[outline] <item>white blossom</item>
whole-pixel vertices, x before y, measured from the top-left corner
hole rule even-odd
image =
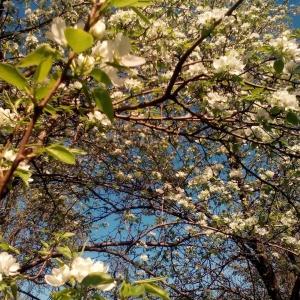
[[[285,90],[278,90],[270,95],[267,99],[268,103],[272,106],[277,106],[286,110],[299,110],[299,104],[295,94],[291,94]]]
[[[60,286],[64,284],[69,280],[70,276],[70,270],[68,266],[66,265],[60,268],[54,268],[52,271],[52,275],[45,275],[45,280],[47,283],[48,284],[52,286]]]
[[[0,252],[0,272],[1,274],[5,274],[6,276],[15,275],[19,273],[17,272],[20,267],[19,263],[17,263],[15,258],[11,255],[6,252],[2,252],[1,254]]]
[[[245,66],[241,60],[240,58],[239,60],[238,53],[235,51],[231,51],[229,55],[227,56],[221,56],[220,58],[216,59],[213,60],[213,65],[217,72],[226,71],[227,71],[231,74],[239,74],[243,71],[244,67]]]
[[[109,268],[107,264],[106,267],[102,261],[100,261],[94,262],[91,258],[87,258],[85,259],[81,257],[77,257],[72,262],[70,275],[76,279],[80,284],[84,278],[89,275],[89,274],[98,272],[107,273],[107,272]],[[100,285],[97,286],[97,289],[104,291],[108,291],[114,288],[116,284],[114,281],[113,283]]]
[[[146,262],[147,260],[148,262],[149,257],[148,259],[148,255],[144,254],[145,255],[141,255],[140,258],[141,260]]]
[[[93,121],[96,120],[100,121],[101,124],[105,126],[107,126],[111,125],[111,122],[106,115],[98,111],[94,111],[94,113],[90,112],[89,114],[88,112],[88,118]]]
[[[276,39],[271,40],[270,45],[274,47],[279,54],[280,55],[284,55],[291,58],[297,58],[300,53],[300,49],[299,49],[297,44],[296,39],[289,40],[288,37],[283,34],[281,37],[279,37]]]
[[[73,60],[72,65],[73,68],[77,74],[82,75],[90,73],[93,69],[94,67],[95,61],[94,57],[88,55],[80,54],[76,60]]]
[[[8,126],[12,126],[14,125],[16,116],[14,112],[13,114],[9,109],[3,109],[1,106],[0,108],[0,126],[3,127]]]
[[[100,20],[98,22],[91,27],[89,31],[90,33],[91,34],[92,34],[94,38],[100,39],[104,36],[106,27],[105,28],[105,24]]]
[[[56,17],[53,21],[51,25],[51,31],[46,32],[46,38],[47,38],[61,45],[66,45],[67,43],[64,32],[66,28],[66,24],[64,20],[62,18],[58,17]]]

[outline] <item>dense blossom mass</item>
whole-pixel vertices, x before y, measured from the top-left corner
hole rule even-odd
[[[300,240],[299,167],[300,151],[299,138],[300,30],[292,27],[292,18],[299,18],[300,5],[292,5],[292,1],[224,0],[95,0],[37,1],[22,0],[0,2],[0,239],[0,299],[51,299],[56,300],[115,299],[124,300],[136,298],[169,299],[297,300],[300,294]]]

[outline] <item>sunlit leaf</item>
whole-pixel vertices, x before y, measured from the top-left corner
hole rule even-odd
[[[106,273],[100,272],[94,272],[96,273],[91,273],[82,280],[81,285],[85,287],[91,286],[95,286],[103,284],[109,284],[114,282],[114,279]]]
[[[46,152],[53,157],[65,163],[70,164],[75,164],[75,158],[73,154],[66,148],[60,145],[56,144],[57,145],[52,145],[46,148],[45,149]]]
[[[93,36],[87,32],[81,29],[70,28],[66,28],[65,31],[65,36],[69,46],[75,51],[75,52],[80,53],[92,47],[94,42]]]
[[[94,89],[92,93],[92,96],[97,106],[103,113],[107,115],[111,122],[112,121],[114,117],[114,111],[111,98],[107,90],[101,89]]]
[[[132,6],[131,5],[131,9],[147,24],[150,25],[151,23],[147,17],[143,14],[141,10],[136,7]]]
[[[34,51],[28,55],[19,62],[17,66],[21,68],[24,67],[34,66],[38,66],[45,58],[52,57],[53,60],[58,59],[58,53],[48,45],[42,45]]]
[[[16,87],[20,90],[25,90],[26,87],[28,87],[27,81],[26,79],[15,67],[8,64],[6,64],[0,63],[0,79],[1,79],[12,85]]]
[[[37,68],[35,72],[34,77],[33,77],[35,82],[39,83],[44,81],[48,74],[51,69],[52,65],[52,57],[50,56],[41,61]]]
[[[167,292],[161,287],[153,283],[145,283],[144,285],[146,292],[147,292],[164,300],[170,300],[170,299]]]
[[[91,73],[90,72],[90,76],[91,76],[97,80],[97,81],[105,84],[106,85],[112,85],[112,83],[109,77],[105,72],[100,69],[93,69]]]

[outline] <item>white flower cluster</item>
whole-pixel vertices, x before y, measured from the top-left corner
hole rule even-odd
[[[230,74],[241,74],[245,66],[239,57],[239,55],[236,50],[232,50],[228,56],[221,56],[220,58],[216,59],[213,60],[213,66],[216,70],[218,72],[228,71]]]
[[[287,36],[283,34],[282,36],[277,38],[270,41],[270,45],[274,47],[280,56],[283,55],[289,58],[290,58],[294,59],[298,57],[300,53],[300,49],[299,49],[297,44],[296,39],[289,40]]]
[[[211,11],[209,7],[202,8],[204,7],[200,7],[196,10],[200,11],[201,9],[202,11],[199,16],[199,17],[196,22],[197,25],[200,25],[205,24],[210,21],[213,20],[217,20],[223,18],[226,12],[226,9],[224,8],[222,9],[216,8],[212,10]]]
[[[15,159],[17,155],[17,153],[15,153],[11,150],[9,150],[5,152],[4,157],[6,159],[9,161],[13,162]],[[30,167],[27,163],[23,161],[19,164],[18,168],[24,170],[24,171],[28,171]],[[32,181],[32,179],[31,179],[28,181]]]
[[[98,111],[94,111],[92,114],[92,112],[88,113],[88,116],[89,120],[94,121],[99,121],[103,126],[107,126],[111,125],[111,123],[107,116],[104,114]]]
[[[259,126],[250,126],[252,127],[247,129],[246,128],[245,133],[247,136],[252,138],[253,137],[259,140],[267,143],[272,141],[273,139],[271,132],[267,132],[262,128]]]
[[[212,92],[208,93],[206,98],[210,107],[212,108],[216,108],[222,110],[227,109],[228,107],[228,101],[227,97],[219,94],[220,93],[215,92]]]
[[[7,276],[13,276],[18,274],[18,272],[17,272],[20,267],[19,263],[16,263],[16,259],[11,255],[6,252],[2,252],[1,254],[0,252],[0,283],[3,279],[3,274]]]
[[[126,79],[118,75],[118,70],[110,66],[106,65],[107,62],[113,61],[117,62],[121,65],[127,67],[133,67],[141,65],[145,63],[145,59],[141,57],[134,56],[129,54],[131,51],[130,39],[119,32],[114,40],[106,40],[101,42],[99,41],[92,49],[92,56],[100,63],[100,67],[106,72],[114,84],[115,85],[121,85],[125,83]]]
[[[65,265],[59,268],[54,268],[52,271],[52,275],[45,275],[45,280],[49,285],[54,286],[60,286],[64,284],[72,277],[76,279],[80,284],[84,278],[90,274],[98,272],[107,273],[109,267],[104,265],[105,264],[101,261],[94,262],[90,257],[85,259],[81,257],[76,257],[73,261],[70,268],[69,266]],[[115,283],[97,285],[97,289],[103,291],[109,291],[114,288],[116,284]]]
[[[267,100],[270,105],[272,106],[276,106],[282,108],[283,108],[286,110],[299,110],[299,104],[295,94],[291,94],[285,90],[278,90],[270,95]]]
[[[0,108],[0,122],[1,128],[7,127],[8,126],[13,127],[15,122],[16,116],[14,113],[10,113],[12,112],[8,109],[3,109],[1,106]]]
[[[117,33],[115,40],[106,40],[101,42],[99,41],[92,49],[92,55],[80,54],[76,60],[72,64],[72,68],[76,74],[83,75],[87,74],[94,68],[95,64],[99,64],[102,69],[107,73],[114,85],[120,85],[126,83],[126,78],[119,77],[117,68],[106,65],[107,62],[116,62],[125,67],[133,67],[141,65],[145,63],[145,59],[137,56],[130,55],[131,47],[129,39],[121,33]],[[53,20],[51,27],[51,31],[46,32],[46,37],[51,40],[63,46],[67,45],[67,41],[65,35],[66,24],[64,20],[58,17]],[[90,33],[97,39],[101,39],[105,33],[105,25],[102,21],[98,21],[95,25],[90,28]],[[78,29],[83,29],[84,25],[83,23],[79,23],[74,27]]]
[[[258,221],[258,219],[256,216],[252,216],[248,218],[245,219],[241,214],[232,214],[232,215],[231,219],[227,218],[224,218],[224,220],[233,231],[240,231],[253,226],[257,225]]]
[[[207,70],[204,65],[200,62],[190,65],[189,66],[187,72],[190,76],[195,76],[201,74],[206,74],[207,72]]]
[[[141,254],[140,259],[145,262],[148,261],[149,257],[148,259],[148,255],[144,254],[146,255],[142,255]]]

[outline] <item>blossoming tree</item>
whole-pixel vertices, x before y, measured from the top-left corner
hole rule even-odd
[[[0,5],[0,118],[1,122],[0,189],[0,289],[1,297],[8,299],[131,299],[139,297],[146,299],[300,299],[299,178],[299,79],[300,67],[299,30],[291,28],[291,15],[299,15],[300,7],[288,2],[248,0],[225,1],[205,0],[119,0],[17,1],[1,0]]]

